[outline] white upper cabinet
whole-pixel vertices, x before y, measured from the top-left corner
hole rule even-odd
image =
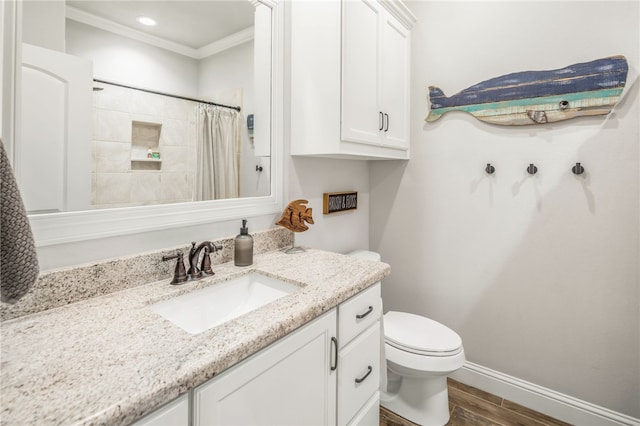
[[[342,13],[342,140],[390,147],[405,151],[409,150],[408,124],[409,102],[409,31],[384,9],[377,1],[367,0],[344,1]]]
[[[415,19],[402,3],[397,1],[350,0],[340,2],[288,2],[288,17],[290,74],[291,148],[292,155],[322,156],[340,158],[385,159],[409,159],[409,93],[410,29]]]

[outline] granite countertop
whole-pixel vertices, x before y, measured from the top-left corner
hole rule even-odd
[[[231,262],[214,266],[215,276],[179,286],[171,286],[168,280],[155,282],[0,323],[0,424],[103,424],[118,425],[131,423],[270,344],[388,275],[391,269],[387,264],[316,250],[290,255],[277,251],[256,255],[253,266],[241,268]],[[300,285],[300,290],[247,314],[196,335],[189,334],[151,310],[150,304],[237,277],[251,272],[258,272]]]

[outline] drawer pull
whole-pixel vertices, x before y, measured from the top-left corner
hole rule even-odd
[[[368,370],[367,372],[363,377],[355,379],[355,383],[358,384],[362,383],[371,373],[373,369],[372,370],[372,366],[367,366]]]
[[[371,306],[369,306],[367,311],[363,314],[357,314],[356,317],[358,319],[362,319],[369,315],[373,310],[373,307]]]
[[[331,371],[335,371],[337,369],[338,359],[338,345],[337,338],[335,337],[331,337],[331,344],[333,347],[333,352],[334,356],[335,364],[331,365],[330,368]]]

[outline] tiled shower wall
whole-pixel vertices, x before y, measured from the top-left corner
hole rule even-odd
[[[94,91],[93,130],[92,207],[99,208],[126,207],[192,201],[195,177],[196,145],[196,103],[121,87],[96,83],[95,86],[103,87],[102,91]],[[141,156],[132,145],[132,125],[133,121],[161,124],[159,143],[151,149],[160,152],[160,162],[147,163],[131,160]]]

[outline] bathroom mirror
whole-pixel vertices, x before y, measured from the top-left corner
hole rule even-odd
[[[261,98],[263,105],[258,105],[260,101],[255,102],[255,108],[261,112],[255,119],[268,124],[267,131],[261,135],[267,138],[267,151],[262,150],[250,166],[254,173],[267,173],[266,190],[244,196],[206,201],[179,201],[168,204],[128,207],[117,203],[111,208],[50,213],[44,209],[42,214],[30,214],[37,245],[41,246],[167,228],[276,212],[281,209],[281,189],[282,183],[281,160],[282,151],[281,96],[271,96],[272,92],[278,94],[281,87],[282,70],[278,59],[282,54],[280,45],[282,26],[281,9],[274,0],[241,1],[161,2],[113,2],[122,5],[140,3],[155,5],[166,3],[200,3],[199,11],[212,11],[211,7],[242,5],[245,12],[255,13],[256,18],[262,21],[254,27],[257,34],[252,43],[260,54],[254,55],[256,62],[266,57],[268,69],[256,77],[255,90],[268,94]],[[3,111],[3,138],[7,140],[6,134],[13,130],[15,135],[7,144],[15,153],[20,151],[21,111]],[[197,98],[215,98],[216,94],[212,92],[201,94],[186,90],[173,90],[169,88],[165,92]],[[20,98],[23,89],[18,78],[13,83],[15,87],[15,98]],[[21,34],[16,34],[15,48],[19,58],[22,48]],[[10,95],[5,74],[3,84],[3,101]],[[111,89],[110,84],[96,84],[104,90],[97,92],[97,98]],[[131,121],[141,123],[143,127],[149,124],[159,124],[143,118]],[[242,117],[243,131],[248,132],[246,116],[252,112],[247,111]],[[4,125],[6,118],[13,116],[14,129]],[[14,14],[15,23],[21,22],[21,11],[19,7]],[[241,99],[238,95],[222,99],[221,103]],[[147,85],[143,88],[164,92],[160,87]],[[84,2],[69,2],[70,5],[78,6]],[[80,15],[92,12],[85,10],[76,13]],[[117,77],[118,83],[129,83]],[[69,46],[78,51],[83,47]],[[11,37],[2,32],[5,40]],[[108,8],[114,14],[117,8]],[[73,25],[86,26],[86,22]],[[74,22],[79,22],[79,18],[75,15]],[[14,64],[17,73],[21,68]],[[151,146],[150,151],[158,151]],[[129,159],[133,165],[133,157]]]

